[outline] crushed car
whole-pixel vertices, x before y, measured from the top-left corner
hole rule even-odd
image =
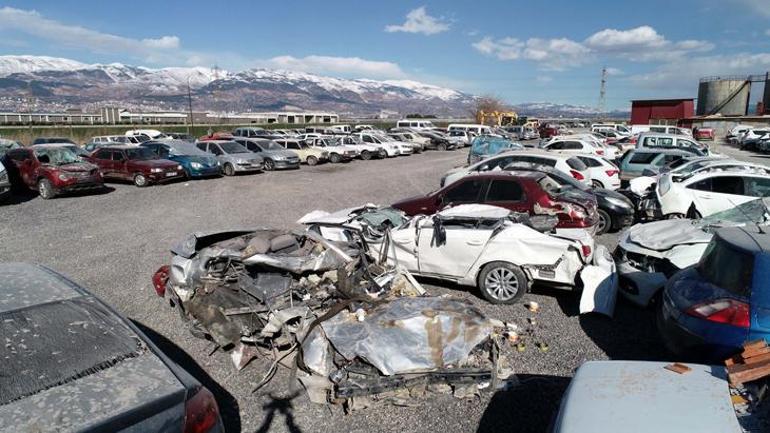
[[[158,295],[166,297],[188,323],[194,335],[212,340],[228,354],[239,370],[256,357],[272,359],[272,364],[256,388],[260,388],[272,378],[278,365],[293,362],[293,374],[307,390],[311,402],[340,403],[351,409],[366,407],[372,400],[389,401],[439,388],[448,389],[458,397],[473,395],[505,379],[509,371],[498,356],[496,339],[510,324],[487,318],[469,302],[445,297],[431,297],[406,270],[377,263],[368,253],[364,237],[359,233],[342,240],[331,241],[312,231],[290,231],[258,229],[191,235],[172,250],[171,264],[160,268],[152,278]]]
[[[409,218],[393,209],[380,209],[369,207],[343,210],[332,214],[316,210],[297,221],[307,225],[310,231],[332,239],[344,239],[348,237],[347,228],[353,228],[367,234],[366,243],[372,255],[396,268],[403,268],[416,275],[436,278],[478,288],[485,299],[493,303],[509,304],[519,300],[534,282],[543,283],[572,290],[582,282],[581,312],[598,312],[609,316],[613,314],[618,280],[614,262],[605,247],[595,245],[593,237],[584,230],[554,231],[558,218],[551,216],[531,216],[495,206],[475,204],[468,204],[445,209],[433,215],[419,215]]]

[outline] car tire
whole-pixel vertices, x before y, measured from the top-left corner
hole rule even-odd
[[[56,193],[51,182],[47,179],[44,178],[39,180],[37,185],[39,196],[43,199],[47,200],[55,197]]]
[[[330,162],[335,163],[340,163],[341,161],[341,157],[339,154],[333,153],[329,155]]]
[[[592,180],[592,186],[595,188],[604,188],[604,186],[601,181],[596,180]]]
[[[447,149],[447,145],[444,143],[439,143],[437,146],[437,150],[442,151],[446,151]]]
[[[264,160],[264,164],[263,166],[265,171],[271,171],[275,170],[275,164],[273,160],[271,159],[266,159]]]
[[[306,160],[307,165],[312,166],[314,166],[318,164],[318,158],[317,158],[314,156],[308,156]]]
[[[148,183],[147,179],[143,174],[139,173],[138,173],[134,175],[133,180],[134,185],[138,187],[146,187]]]
[[[484,298],[490,302],[496,304],[511,304],[519,300],[528,289],[528,283],[526,275],[519,267],[507,262],[497,261],[486,264],[481,271],[478,278],[477,285]]]
[[[226,163],[223,168],[223,174],[226,176],[232,176],[236,173],[235,172],[234,168],[231,163]]]
[[[360,156],[362,160],[370,160],[372,157],[371,151],[365,150],[361,152]]]
[[[388,156],[386,151],[381,149],[378,154],[378,156],[380,159],[384,159],[388,157]]]
[[[602,209],[598,209],[599,219],[597,226],[596,235],[600,235],[604,234],[608,232],[612,229],[613,225],[613,221],[609,213]]]

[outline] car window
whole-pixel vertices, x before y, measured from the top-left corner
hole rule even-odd
[[[211,143],[209,145],[209,151],[215,155],[222,155],[223,152],[222,151],[217,144]]]
[[[697,144],[691,141],[684,139],[678,139],[677,142],[678,142],[678,146],[683,147],[698,147]]]
[[[744,191],[743,178],[739,176],[718,176],[712,178],[712,191],[718,193],[738,195],[743,195]]]
[[[592,158],[581,156],[577,158],[582,162],[588,167],[591,168],[596,167],[600,167],[602,166],[601,162],[598,161]]]
[[[561,150],[565,148],[565,143],[563,142],[558,141],[553,143],[548,146],[548,149],[553,150]]]
[[[124,160],[124,156],[121,150],[113,150],[112,153],[112,160],[115,161],[122,161]]]
[[[634,164],[648,164],[652,162],[656,158],[657,154],[648,152],[637,152],[632,155],[630,159],[629,163]]]
[[[740,296],[751,296],[751,286],[754,264],[754,257],[748,253],[734,249],[722,240],[715,237],[706,249],[698,265],[698,272],[708,281],[714,285]]]
[[[196,147],[203,151],[207,151],[207,143],[196,143]]]
[[[513,180],[493,180],[488,191],[486,201],[489,202],[516,201],[522,201],[524,197],[523,189],[517,181]]]
[[[444,203],[447,204],[451,203],[455,204],[462,203],[468,203],[477,202],[481,192],[486,183],[486,182],[480,179],[468,179],[461,182],[457,182],[455,186],[444,194]]]
[[[745,186],[745,195],[756,197],[770,197],[770,178],[763,178],[747,177],[744,178]]]
[[[94,159],[101,159],[106,160],[111,158],[111,152],[108,150],[104,149],[100,149],[93,154]]]
[[[508,156],[504,157],[496,158],[490,160],[486,163],[482,164],[478,167],[477,171],[482,171],[493,170],[493,169],[506,167],[509,164],[514,160],[514,156]]]
[[[580,171],[584,171],[588,168],[580,159],[575,157],[571,157],[566,160],[567,165],[574,170]],[[552,166],[552,167],[555,166],[555,161],[553,161],[553,164],[548,164]]]
[[[569,141],[564,143],[564,149],[577,150],[579,150],[583,148],[582,144],[579,142],[573,141]]]

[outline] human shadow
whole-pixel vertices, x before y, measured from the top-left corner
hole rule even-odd
[[[262,423],[255,433],[267,433],[270,429],[277,413],[284,416],[287,431],[291,433],[302,433],[301,429],[296,425],[294,418],[292,401],[301,394],[298,390],[293,393],[284,397],[276,396],[272,394],[267,397],[271,400],[263,405],[263,409],[265,412]]]
[[[162,335],[150,328],[135,320],[131,322],[144,333],[162,352],[196,379],[210,391],[214,396],[218,405],[225,429],[229,433],[237,433],[241,431],[241,421],[238,402],[235,397],[213,379],[209,375],[204,369],[199,366],[191,356],[174,343]]]

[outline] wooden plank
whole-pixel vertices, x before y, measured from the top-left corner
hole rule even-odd
[[[758,364],[752,368],[751,367],[744,370],[731,373],[728,374],[729,379],[731,384],[736,385],[762,378],[770,375],[770,362]]]
[[[767,343],[766,340],[762,339],[759,339],[744,343],[742,347],[743,347],[744,351],[749,350],[759,349],[760,348],[767,347]]]
[[[770,347],[761,347],[759,348],[755,348],[747,349],[742,352],[740,356],[744,359],[768,353],[770,353]]]
[[[688,366],[684,364],[680,363],[677,362],[666,366],[664,368],[677,373],[680,374],[684,374],[690,372],[692,369]]]
[[[770,361],[770,352],[763,354],[759,355],[750,357],[743,360],[743,364],[749,365],[761,363],[766,361]]]
[[[742,372],[749,370],[753,368],[762,367],[766,365],[770,365],[770,361],[757,362],[759,363],[749,364],[739,363],[726,367],[729,374],[737,373]]]
[[[736,364],[741,362],[742,358],[738,355],[725,359],[724,363],[726,367],[729,367]]]

